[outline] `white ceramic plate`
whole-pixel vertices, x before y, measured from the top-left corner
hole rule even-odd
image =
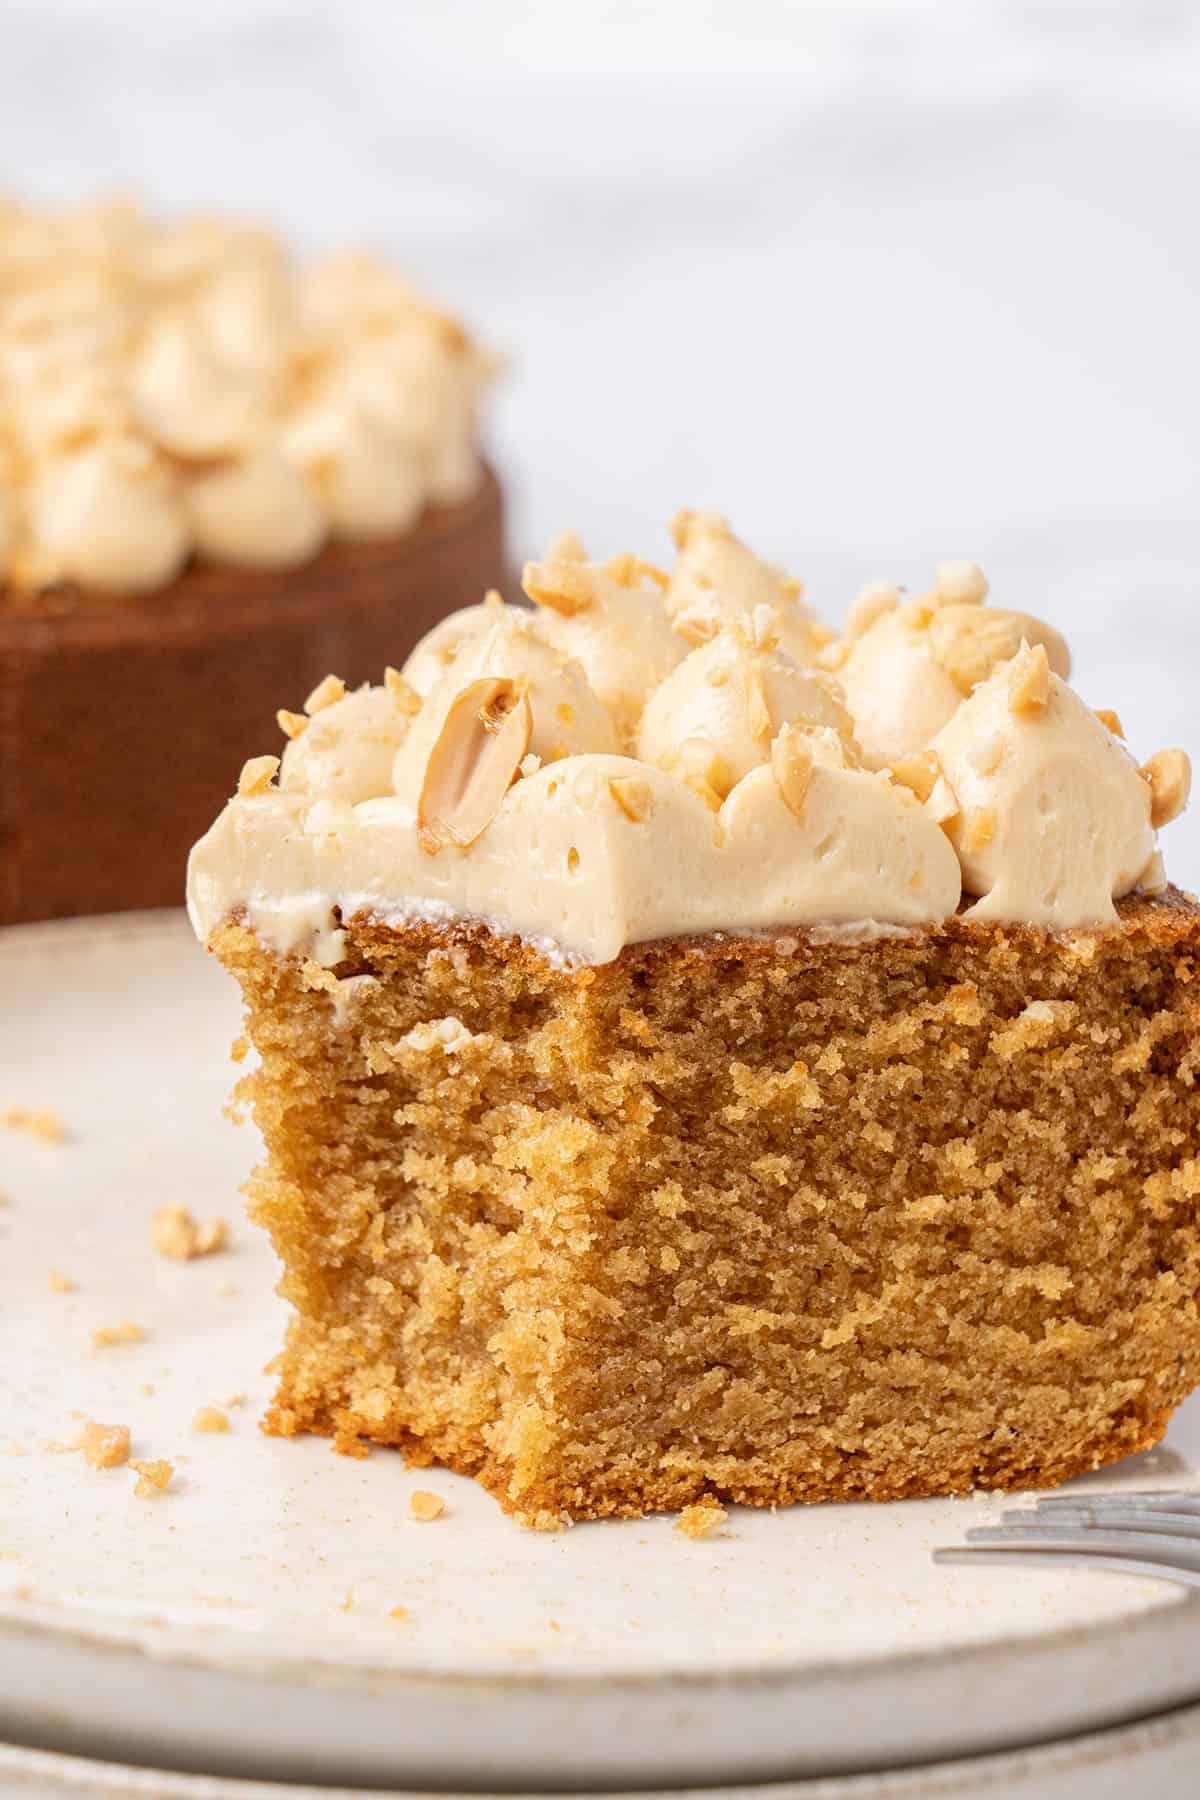
[[[1135,1794],[1151,1800],[1195,1800],[1200,1757],[1200,1708],[1187,1708],[1155,1720],[1024,1751],[914,1768],[906,1772],[824,1778],[792,1783],[704,1789],[704,1800],[1002,1800],[1128,1800]],[[268,1783],[235,1778],[171,1773],[0,1745],[0,1800],[373,1800],[430,1800],[412,1793]],[[632,1793],[628,1800],[672,1800],[679,1790]],[[484,1800],[507,1800],[497,1794]]]
[[[151,1250],[150,1216],[165,1201],[236,1217],[238,1186],[256,1146],[222,1117],[238,1015],[233,985],[194,945],[181,916],[163,914],[26,927],[0,934],[0,1104],[57,1107],[69,1134],[60,1146],[4,1130],[0,1138],[0,1484],[0,1736],[178,1768],[404,1786],[659,1786],[876,1769],[1020,1744],[1167,1709],[1200,1694],[1200,1601],[1163,1585],[1077,1572],[934,1569],[928,1551],[999,1511],[998,1498],[732,1514],[721,1536],[689,1543],[663,1518],[537,1536],[519,1529],[474,1484],[437,1472],[407,1473],[397,1455],[339,1459],[322,1440],[268,1441],[256,1429],[282,1324],[271,1256],[259,1234],[239,1221],[229,1253],[180,1265]],[[173,1488],[155,1501],[134,1499],[129,1469],[97,1471],[42,1446],[76,1431],[80,1416],[130,1425],[137,1455],[176,1463]],[[1096,1479],[1106,1486],[1200,1485],[1200,1411],[1185,1407],[1165,1448]],[[228,1436],[193,1434],[194,1412],[242,1390]],[[129,1319],[145,1327],[145,1342],[93,1352],[91,1331]],[[442,1494],[448,1512],[432,1525],[410,1520],[407,1497],[419,1485]],[[51,1267],[76,1281],[71,1294],[50,1291]]]

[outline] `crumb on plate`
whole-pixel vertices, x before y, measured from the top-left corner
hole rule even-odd
[[[205,1221],[199,1221],[185,1205],[167,1204],[157,1210],[152,1221],[152,1242],[158,1254],[173,1260],[187,1261],[213,1254],[227,1247],[229,1240],[229,1224],[223,1217],[215,1216]]]
[[[170,1461],[160,1459],[156,1460],[132,1460],[128,1465],[139,1475],[134,1490],[135,1497],[150,1498],[166,1490],[174,1473],[174,1466]]]
[[[410,1502],[410,1511],[413,1519],[422,1522],[435,1520],[444,1513],[445,1503],[440,1496],[425,1490],[414,1490]]]
[[[64,1121],[58,1111],[51,1107],[34,1108],[21,1105],[10,1105],[0,1110],[0,1125],[15,1130],[24,1132],[45,1142],[60,1143],[64,1141],[66,1134]]]
[[[79,1448],[87,1465],[96,1469],[116,1467],[128,1462],[131,1442],[129,1426],[119,1424],[105,1424],[90,1420],[85,1423],[79,1436]]]
[[[725,1509],[714,1500],[707,1499],[684,1507],[674,1525],[675,1530],[690,1539],[697,1540],[707,1537],[727,1519],[728,1515]]]
[[[97,1327],[91,1334],[92,1348],[99,1349],[114,1346],[139,1343],[145,1340],[146,1333],[143,1327],[135,1322],[127,1320],[114,1325]]]
[[[193,1432],[215,1434],[229,1432],[231,1428],[229,1420],[225,1413],[215,1406],[210,1405],[199,1408],[192,1421]]]

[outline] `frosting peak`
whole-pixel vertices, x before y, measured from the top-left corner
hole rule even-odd
[[[818,650],[832,635],[801,602],[802,584],[760,558],[735,536],[724,517],[712,512],[684,511],[677,513],[670,526],[679,551],[664,596],[667,612],[681,630],[694,636],[708,636],[723,615],[752,612],[763,605],[769,609],[780,643],[799,665],[811,664]]]
[[[538,629],[548,640],[581,663],[598,698],[608,710],[621,739],[630,741],[650,695],[682,660],[688,647],[673,629],[662,599],[667,577],[654,567],[630,556],[615,558],[604,564],[590,563],[580,556],[558,556],[525,567],[521,585],[538,607]]]
[[[1051,926],[1113,923],[1114,901],[1134,889],[1154,854],[1150,787],[1122,743],[1049,666],[1046,657],[1026,645],[1015,659],[997,668],[958,709],[930,744],[958,805],[945,825],[961,861],[965,893],[977,897],[967,916]]]
[[[784,723],[830,728],[852,743],[854,728],[834,682],[822,672],[800,668],[775,645],[768,608],[765,620],[727,617],[711,640],[692,651],[656,689],[643,712],[637,743],[639,757],[669,771],[696,764],[697,746],[703,746],[709,758],[708,782],[722,799],[751,769],[770,761],[772,744]]]
[[[899,590],[886,591],[878,585],[860,597],[850,619],[852,635],[824,659],[834,665],[856,725],[865,763],[879,769],[924,747],[957,710],[964,698],[1000,663],[1014,656],[1023,642],[1045,646],[1052,668],[1064,677],[1070,673],[1070,655],[1060,633],[1029,614],[985,606],[986,581],[969,582],[960,565],[944,565],[940,575],[945,585],[911,602],[899,604]],[[965,588],[974,596],[969,599],[947,598]]]

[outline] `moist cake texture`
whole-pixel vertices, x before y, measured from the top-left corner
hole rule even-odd
[[[249,1200],[280,1254],[293,1313],[268,1429],[324,1432],[351,1453],[373,1442],[474,1475],[532,1526],[720,1501],[876,1499],[1055,1483],[1154,1443],[1199,1376],[1200,908],[1165,882],[1153,835],[1186,801],[1187,759],[1166,751],[1141,768],[1055,672],[1066,647],[1035,620],[986,608],[987,624],[930,630],[943,608],[984,609],[978,572],[954,567],[896,628],[899,596],[871,592],[837,641],[717,522],[687,520],[671,577],[587,564],[569,540],[525,579],[542,612],[553,579],[576,642],[491,605],[440,629],[382,690],[330,698],[277,759],[261,758],[193,859],[189,893],[198,931],[241,983],[258,1064],[240,1085],[268,1148]],[[610,578],[642,612],[637,660],[625,663],[588,611],[616,610]],[[852,707],[836,670],[876,663]],[[915,683],[905,745],[897,680]],[[871,768],[859,735],[885,745],[890,760]],[[693,537],[708,537],[697,602]]]

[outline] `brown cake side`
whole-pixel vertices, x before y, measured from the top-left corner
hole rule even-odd
[[[233,921],[212,942],[242,984],[261,1068],[244,1085],[269,1151],[250,1196],[284,1263],[283,1292],[295,1307],[270,1429],[331,1432],[344,1449],[368,1440],[475,1475],[527,1523],[678,1507],[706,1493],[749,1503],[912,1496],[1055,1483],[1153,1444],[1200,1375],[1200,908],[1172,890],[1121,902],[1119,929],[1061,937],[1022,927],[948,923],[864,944],[820,942],[821,933],[672,942],[629,949],[610,965],[566,971],[482,930],[349,924],[347,959],[335,972],[273,953]]]
[[[169,589],[133,598],[58,591],[30,599],[0,593],[0,923],[182,903],[187,851],[229,795],[230,770],[260,746],[282,700],[294,708],[331,668],[350,685],[377,678],[384,664],[402,659],[415,640],[446,613],[477,602],[483,590],[505,580],[501,492],[487,468],[477,493],[459,506],[430,508],[404,538],[375,545],[332,545],[303,568],[269,574],[192,565]]]

